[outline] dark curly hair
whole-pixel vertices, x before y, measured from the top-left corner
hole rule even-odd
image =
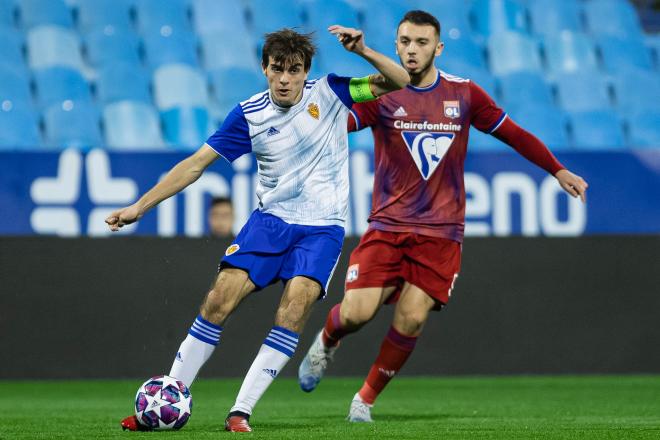
[[[265,35],[265,43],[262,50],[262,67],[267,68],[270,56],[275,62],[282,63],[291,62],[299,58],[303,63],[305,71],[309,71],[313,57],[316,52],[316,47],[313,41],[313,33],[303,34],[295,31],[289,28],[282,29]]]

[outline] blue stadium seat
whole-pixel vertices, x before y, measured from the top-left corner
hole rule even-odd
[[[154,96],[156,105],[158,109],[163,110],[181,106],[187,107],[191,106],[204,107],[208,105],[209,101],[206,80],[203,74],[199,71],[187,65],[179,64],[172,64],[168,65],[163,65],[154,72]]]
[[[164,37],[160,32],[147,35],[144,40],[145,55],[150,66],[154,69],[164,64],[175,63],[181,63],[197,66],[197,43],[194,35],[187,32],[179,32],[177,31]]]
[[[628,118],[629,136],[629,146],[632,148],[660,148],[660,111],[655,112],[649,112],[636,115],[633,117]]]
[[[525,11],[522,5],[512,0],[476,0],[473,5],[472,12],[473,13],[476,31],[485,36],[489,36],[497,33],[514,31],[523,33],[527,31],[527,24]]]
[[[586,150],[597,150],[626,149],[626,144],[622,124],[618,116],[613,111],[600,110],[596,110],[598,111],[573,113],[569,114],[572,131],[574,144],[577,149]]]
[[[210,34],[202,35],[200,39],[202,54],[206,70],[212,70],[226,67],[227,66],[240,66],[253,69],[259,69],[260,65],[256,55],[256,45],[249,33],[243,34],[232,31],[219,31]]]
[[[489,54],[489,62],[492,73],[497,76],[519,71],[541,71],[541,62],[537,42],[533,39],[523,34],[512,32],[502,32],[489,37],[487,43]]]
[[[575,72],[562,75],[557,81],[556,86],[559,104],[566,112],[577,112],[611,108],[611,104],[607,85],[603,78],[597,72],[581,71]]]
[[[356,11],[364,16],[364,22],[363,27],[365,31],[368,45],[373,48],[389,56],[395,57],[395,44],[397,27],[402,17],[408,9],[402,0],[382,0],[377,8],[371,7],[367,4],[356,6]],[[360,12],[360,8],[364,8],[364,11]]]
[[[345,50],[341,44],[335,39],[322,36],[319,40],[319,49],[317,59],[320,69],[323,74],[334,73],[341,76],[359,77],[368,75],[376,72],[376,69],[367,62],[356,55]]]
[[[189,7],[187,0],[168,0],[165,6],[162,0],[138,0],[136,4],[136,11],[138,26],[141,31],[146,34],[161,33],[165,35],[190,30],[189,19]]]
[[[103,111],[103,122],[105,129],[106,143],[110,148],[125,149],[160,149],[163,145],[160,124],[157,113],[151,105],[140,102],[122,101],[106,105]]]
[[[6,28],[13,27],[14,23],[15,11],[15,6],[13,0],[0,0],[0,28]]]
[[[519,72],[501,76],[499,80],[503,104],[507,107],[514,107],[526,102],[533,102],[537,105],[552,107],[554,103],[551,87],[548,85],[540,74],[532,72]]]
[[[141,68],[135,65],[119,63],[114,63],[106,66],[99,70],[99,75],[97,81],[97,95],[101,102],[105,104],[124,100],[139,101],[147,103],[151,103],[151,98],[149,90],[149,80]]]
[[[307,23],[306,28],[310,31],[315,31],[319,33],[326,33],[329,26],[335,24],[339,24],[347,27],[360,28],[357,11],[353,8],[351,4],[341,0],[326,1],[324,0],[308,0],[303,3],[304,7],[304,14],[307,19]]]
[[[619,73],[630,67],[635,67],[643,69],[652,69],[651,52],[647,49],[642,40],[636,39],[624,39],[612,36],[601,36],[597,41],[606,70],[611,73]]]
[[[197,149],[208,139],[209,114],[205,107],[177,107],[161,112],[161,117],[163,124],[163,132],[166,142],[174,147],[181,149]]]
[[[550,36],[565,30],[573,32],[578,32],[582,29],[580,3],[576,1],[556,0],[531,0],[528,5],[528,9],[531,21],[532,28],[535,33]]]
[[[489,95],[495,99],[497,96],[497,90],[495,78],[490,73],[488,70],[470,64],[466,64],[457,59],[448,57],[446,59],[443,54],[435,65],[439,65],[442,70],[450,74],[465,78],[472,80],[486,91]]]
[[[71,12],[63,0],[21,0],[18,4],[22,24],[24,28],[29,29],[36,26],[47,25],[55,25],[67,28],[71,28],[73,24]]]
[[[622,37],[639,37],[642,31],[636,11],[629,1],[625,0],[590,0],[585,3],[584,8],[585,16],[588,28],[592,34],[596,35],[603,34],[614,35]]]
[[[555,34],[549,35],[544,38],[543,43],[547,65],[549,70],[556,74],[561,74],[565,72],[586,71],[594,71],[598,70],[598,63],[593,43],[584,34],[567,31],[562,31]]]
[[[61,104],[61,102],[66,100],[91,102],[91,92],[88,84],[78,71],[64,67],[55,67],[51,68],[39,70],[34,73],[38,102],[43,109],[54,104]]]
[[[95,30],[101,30],[105,29],[123,32],[131,29],[130,10],[130,3],[125,0],[78,0],[78,21],[80,26],[83,31],[88,32]]]
[[[442,58],[450,58],[453,60],[460,60],[465,63],[478,67],[484,68],[486,66],[482,49],[474,40],[467,36],[459,39],[445,39],[445,47],[442,54]]]
[[[247,69],[243,67],[229,67],[209,72],[209,77],[212,93],[214,98],[218,103],[223,117],[236,105],[240,102],[245,100],[257,93],[266,89],[267,85],[263,73],[252,69]]]
[[[64,149],[69,147],[85,149],[102,145],[98,111],[94,105],[87,101],[65,101],[62,103],[52,105],[45,110],[44,115],[45,136],[47,145]]]
[[[654,59],[655,65],[657,70],[660,70],[660,34],[656,34],[652,35],[645,35],[645,44],[649,50],[650,49]]]
[[[522,103],[508,112],[513,121],[536,136],[554,151],[571,150],[571,145],[567,133],[566,118],[563,112],[559,109],[555,107],[549,107],[536,105],[533,103]]]
[[[18,71],[10,67],[0,67],[0,103],[7,101],[21,103],[27,106],[31,106],[32,99],[28,77],[22,74]]]
[[[32,109],[28,106],[16,105],[12,103],[1,102],[0,105],[0,150],[8,150],[39,147],[41,144],[38,122]]]
[[[355,132],[349,133],[348,136],[349,150],[354,151],[360,150],[373,151],[374,149],[374,144],[375,144],[372,132],[370,129],[365,129]]]
[[[263,39],[263,34],[277,30],[283,27],[301,27],[303,23],[300,9],[296,3],[289,0],[251,0],[248,2],[250,21],[252,28],[259,40]]]
[[[245,12],[240,2],[234,1],[202,0],[193,0],[193,20],[196,31],[201,35],[205,35],[219,31],[231,31],[243,35],[247,35],[246,21]]]
[[[92,65],[99,67],[119,62],[120,63],[135,65],[136,67],[141,65],[139,53],[139,39],[131,30],[119,31],[115,29],[104,28],[92,31],[86,38],[85,42],[87,58]]]
[[[620,114],[624,116],[648,110],[660,111],[660,84],[657,73],[650,72],[642,70],[631,69],[615,77],[613,83],[616,99],[616,103]]]
[[[441,27],[441,39],[446,40],[456,40],[461,38],[468,37],[472,34],[470,20],[470,2],[465,1],[447,0],[417,0],[415,3],[419,8],[432,14],[440,21]]]
[[[22,47],[23,41],[21,35],[16,31],[9,29],[4,29],[0,27],[0,66],[6,66],[21,71],[25,70],[25,63],[22,51]]]
[[[482,132],[471,126],[470,130],[468,147],[469,151],[478,151],[501,152],[515,152],[512,148],[502,142],[493,136]]]
[[[55,66],[67,66],[76,69],[81,70],[83,66],[80,50],[80,42],[77,35],[71,30],[62,28],[57,26],[40,26],[32,29],[28,32],[27,41],[28,56],[29,64],[32,69],[40,69]]]

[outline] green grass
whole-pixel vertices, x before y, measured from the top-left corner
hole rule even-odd
[[[327,378],[315,393],[305,394],[299,390],[294,380],[278,379],[259,404],[251,420],[255,432],[251,434],[231,434],[223,432],[223,421],[240,385],[240,380],[199,380],[193,388],[194,402],[193,415],[188,425],[180,432],[138,433],[121,432],[118,421],[132,412],[132,398],[140,381],[0,382],[0,439],[7,439],[208,439],[227,438],[246,435],[250,438],[293,439],[305,438],[350,440],[363,438],[398,439],[660,439],[660,376],[588,376],[584,377],[549,377],[397,378],[380,398],[372,413],[376,421],[372,424],[350,424],[344,420],[350,400],[361,384],[359,379]]]

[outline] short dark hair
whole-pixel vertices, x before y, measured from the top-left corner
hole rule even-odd
[[[418,25],[429,25],[433,26],[439,39],[441,31],[441,26],[439,21],[434,16],[427,12],[420,10],[411,10],[405,14],[399,23],[399,28],[403,22],[409,22]]]
[[[277,62],[282,63],[291,62],[299,57],[303,62],[305,71],[309,71],[313,57],[316,52],[316,47],[313,41],[313,33],[299,33],[288,27],[265,35],[265,43],[262,50],[262,67],[267,68],[270,56]]]
[[[228,197],[213,197],[211,200],[209,207],[213,207],[220,204],[227,204],[232,205],[232,200]]]

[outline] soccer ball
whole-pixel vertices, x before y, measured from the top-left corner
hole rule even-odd
[[[172,377],[164,375],[151,378],[142,384],[137,392],[135,400],[135,412],[138,422],[147,428],[166,430],[171,429],[178,430],[186,424],[191,414],[192,406],[192,397],[190,391],[184,383]]]

